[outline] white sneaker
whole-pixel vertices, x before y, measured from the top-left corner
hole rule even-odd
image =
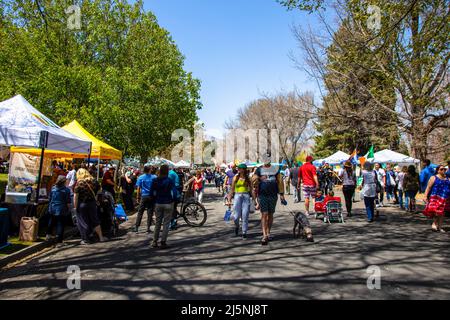
[[[376,208],[379,208],[381,205],[380,204],[376,204]]]

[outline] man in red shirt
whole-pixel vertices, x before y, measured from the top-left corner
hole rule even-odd
[[[312,156],[307,156],[305,164],[300,167],[298,174],[298,189],[303,182],[303,190],[305,202],[306,215],[309,215],[310,198],[314,198],[316,194],[316,190],[319,184],[318,181],[316,168],[312,164],[313,159]]]

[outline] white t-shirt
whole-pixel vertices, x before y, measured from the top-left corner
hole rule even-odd
[[[71,188],[75,185],[76,179],[76,170],[74,169],[72,170],[67,174],[66,178],[68,182],[68,187]]]
[[[377,173],[378,180],[383,188],[385,186],[384,179],[383,179],[386,175],[386,174],[384,169],[380,168],[380,169],[374,171],[377,172]]]
[[[375,197],[377,196],[376,189],[375,174],[373,171],[369,171],[363,170],[362,176],[363,178],[363,185],[364,183],[361,193],[362,193],[364,197]]]
[[[289,178],[290,176],[290,172],[288,167],[285,171],[285,178]]]
[[[343,181],[343,183],[344,187],[346,185],[355,186],[356,184],[356,180],[354,171],[352,176],[350,176],[348,175],[346,170],[342,168],[342,169],[339,170],[339,176]]]
[[[404,178],[406,173],[402,172],[400,172],[400,174],[399,172],[397,176],[398,184],[398,188],[399,190],[403,190],[403,184]]]

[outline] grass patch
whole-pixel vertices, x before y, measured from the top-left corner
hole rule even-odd
[[[24,242],[19,240],[19,237],[11,237],[7,240],[11,245],[8,246],[0,250],[0,258],[4,257],[11,254],[26,248],[32,245],[44,241],[40,239],[39,239],[35,242]]]
[[[6,187],[8,180],[8,174],[2,174],[4,173],[0,174],[0,196],[4,194],[5,192]]]

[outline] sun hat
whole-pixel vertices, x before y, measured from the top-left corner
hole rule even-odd
[[[237,166],[239,169],[247,169],[247,165],[244,163],[242,163]]]

